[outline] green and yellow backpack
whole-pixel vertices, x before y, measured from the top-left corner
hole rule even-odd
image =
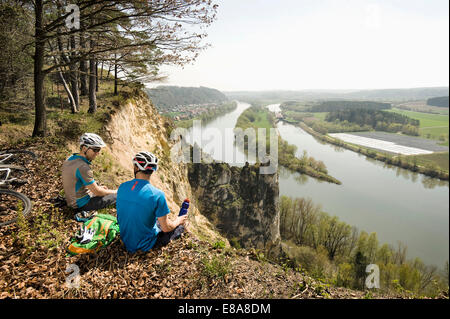
[[[117,222],[117,218],[111,215],[103,214],[99,214],[84,222],[84,226],[88,229],[94,229],[95,233],[91,241],[85,244],[80,244],[75,236],[71,240],[71,242],[67,250],[70,255],[74,255],[86,253],[92,253],[98,251],[100,248],[108,246],[116,237],[119,232],[119,226]]]

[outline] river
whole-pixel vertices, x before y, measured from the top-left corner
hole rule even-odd
[[[351,151],[318,141],[300,128],[280,121],[277,128],[282,138],[288,142],[297,146],[297,155],[301,155],[304,149],[311,156],[324,162],[330,175],[341,181],[343,185],[338,185],[320,181],[298,173],[293,173],[281,167],[279,180],[280,194],[293,197],[310,197],[314,203],[322,205],[322,210],[359,229],[370,233],[376,231],[380,244],[387,243],[396,247],[399,240],[408,246],[408,258],[418,257],[428,264],[434,264],[442,268],[449,257],[449,183],[437,180],[396,167],[389,167],[383,163]],[[211,154],[214,159],[226,161],[233,165],[243,165],[233,160],[227,160],[224,154],[239,153],[242,157],[242,152],[233,146],[233,139],[223,137],[225,133],[231,131],[241,113],[251,105],[238,101],[238,106],[234,111],[219,117],[202,127],[202,131],[211,131],[208,144],[219,151]],[[267,106],[272,111],[279,111],[279,103]],[[194,140],[200,144],[199,136]]]

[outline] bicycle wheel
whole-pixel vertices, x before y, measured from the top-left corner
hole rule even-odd
[[[34,152],[26,150],[16,150],[13,149],[9,150],[4,150],[0,151],[0,164],[4,164],[13,163],[23,165],[27,164],[29,161],[33,161],[37,159],[38,158],[36,154]]]
[[[8,225],[17,221],[19,211],[21,210],[24,217],[26,217],[31,211],[32,205],[31,201],[28,197],[21,193],[8,189],[0,189],[0,227]]]

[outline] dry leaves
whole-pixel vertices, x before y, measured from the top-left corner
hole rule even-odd
[[[26,176],[30,182],[18,189],[33,200],[32,218],[28,220],[30,232],[19,235],[18,225],[11,225],[0,229],[0,298],[193,298],[292,298],[323,298],[314,289],[314,281],[297,272],[285,270],[281,267],[268,262],[262,263],[254,258],[253,254],[245,250],[232,250],[213,249],[210,244],[200,241],[189,234],[184,234],[182,239],[172,242],[168,246],[146,253],[129,254],[119,239],[97,253],[90,255],[67,256],[66,249],[70,238],[79,226],[72,218],[73,212],[69,209],[53,208],[50,200],[58,195],[62,188],[59,171],[64,160],[69,154],[60,151],[52,145],[46,143],[29,147],[39,155],[38,162],[28,165]],[[44,213],[50,219],[57,217],[63,222],[49,222],[62,237],[54,243],[42,242],[36,244],[39,228],[34,225]],[[225,275],[217,277],[206,276],[202,259],[215,257],[231,259],[231,268]],[[355,297],[362,298],[365,293],[339,289],[329,289],[329,296],[343,298]],[[79,287],[68,286],[67,281],[71,273],[66,273],[66,268],[73,263],[79,268]],[[308,285],[300,285],[307,279]]]

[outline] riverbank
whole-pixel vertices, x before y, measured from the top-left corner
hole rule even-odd
[[[304,152],[301,158],[295,156],[296,150],[296,146],[290,144],[279,136],[278,137],[278,164],[292,171],[307,175],[314,178],[341,186],[342,182],[330,175],[329,175],[324,163],[309,156]],[[267,129],[276,128],[276,120],[272,113],[263,107],[252,106],[243,112],[238,119],[235,128],[239,128],[244,131],[249,128],[253,128],[257,132],[258,128],[263,128]],[[244,142],[242,146],[248,149],[248,144],[253,142],[255,146],[257,140],[253,141],[249,138],[247,142]],[[267,142],[266,149],[270,149],[269,134],[266,134]],[[255,134],[255,138],[257,139],[257,134]]]
[[[414,155],[411,159],[405,156],[398,156],[390,155],[386,153],[382,153],[375,150],[358,145],[348,143],[333,137],[319,133],[301,121],[296,123],[286,121],[287,123],[297,125],[311,135],[323,141],[361,154],[390,165],[397,166],[410,171],[423,174],[435,178],[448,181],[449,179],[449,172],[441,170],[436,166],[432,164],[421,165],[418,159]]]

